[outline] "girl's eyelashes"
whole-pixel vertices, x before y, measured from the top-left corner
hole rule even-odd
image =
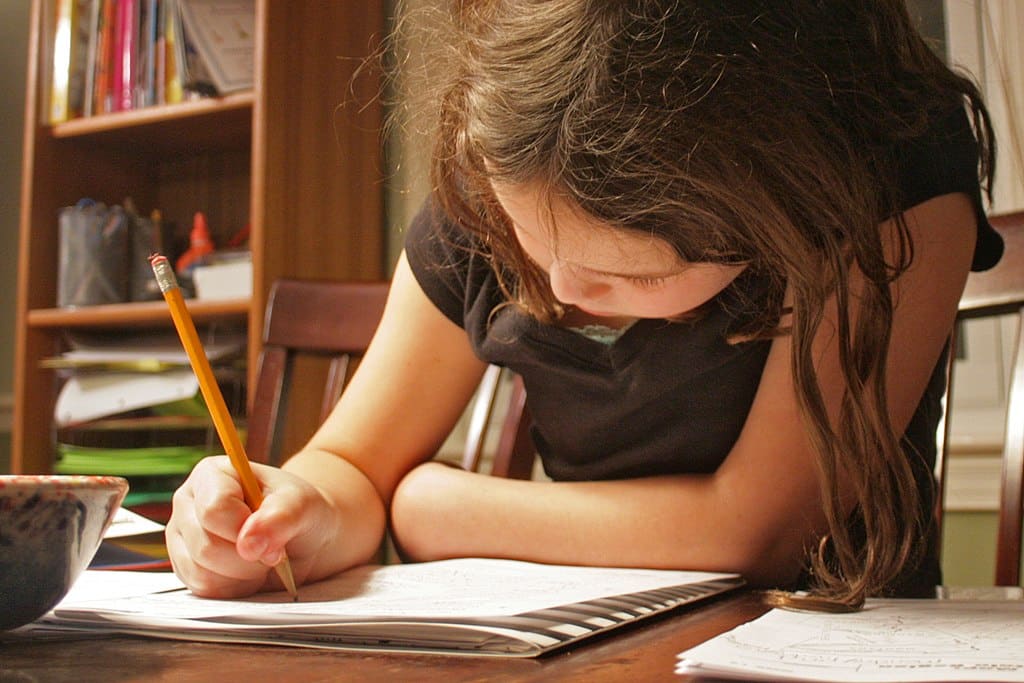
[[[627,281],[640,288],[650,289],[655,288],[661,285],[666,281],[667,277],[627,277]]]

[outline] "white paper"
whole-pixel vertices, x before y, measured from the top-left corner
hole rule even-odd
[[[84,422],[129,411],[193,397],[199,392],[199,383],[190,367],[158,373],[106,373],[73,375],[62,387],[55,402],[54,421],[58,427]]]
[[[118,509],[113,520],[105,533],[103,538],[121,538],[162,531],[164,526],[132,511],[122,507]]]
[[[55,609],[79,603],[92,603],[136,597],[167,591],[171,591],[184,589],[184,584],[171,572],[156,572],[109,570],[85,570],[72,586],[68,593]]]
[[[63,603],[56,609],[89,607],[103,613],[118,612],[131,616],[191,619],[246,615],[263,617],[266,624],[287,623],[290,615],[311,615],[341,619],[368,616],[461,617],[509,615],[585,600],[729,576],[694,572],[553,566],[507,560],[461,559],[438,562],[360,567],[324,581],[299,588],[299,601],[294,603],[287,593],[260,594],[239,600],[214,600],[195,597],[186,591],[90,602],[87,596],[77,595],[74,604]]]
[[[1024,681],[1024,601],[869,600],[863,611],[847,614],[832,614],[776,610],[680,654],[679,673],[742,677],[749,679],[853,682],[992,681]]]

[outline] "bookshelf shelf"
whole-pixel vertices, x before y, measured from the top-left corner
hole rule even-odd
[[[148,107],[141,109],[74,119],[51,126],[48,133],[56,140],[65,141],[69,144],[80,144],[96,146],[135,145],[147,153],[166,155],[189,149],[228,149],[248,145],[251,140],[254,95],[251,91],[218,98],[207,98],[183,103]]]
[[[36,309],[27,313],[27,324],[33,328],[125,327],[171,324],[171,320],[167,304],[161,301],[101,305],[71,309],[65,308]],[[198,323],[217,320],[231,319],[246,320],[249,314],[251,299],[231,299],[206,301],[193,299],[185,301],[193,318]]]
[[[130,197],[141,215],[159,208],[172,244],[186,237],[196,210],[205,212],[216,245],[248,225],[253,267],[252,298],[221,301],[192,301],[189,305],[196,322],[214,325],[221,321],[247,329],[246,361],[250,382],[257,366],[266,300],[272,283],[280,277],[379,280],[385,273],[383,192],[381,76],[372,69],[358,69],[375,53],[386,30],[385,1],[327,2],[320,0],[255,0],[254,87],[249,92],[75,119],[51,125],[47,121],[49,21],[52,0],[32,0],[25,116],[23,180],[19,240],[11,467],[15,473],[51,473],[54,464],[53,417],[60,377],[40,362],[61,352],[68,331],[95,329],[112,332],[171,326],[164,301],[116,304],[68,309],[56,308],[59,253],[58,211],[87,197],[112,206]],[[297,424],[288,426],[296,435],[313,430],[301,413],[317,416],[319,397],[295,395]],[[174,252],[167,243],[162,250],[170,256]]]
[[[113,131],[122,131],[137,127],[164,123],[181,119],[190,119],[209,118],[211,123],[216,123],[215,118],[240,113],[247,116],[252,107],[254,99],[252,91],[213,98],[204,98],[182,103],[147,107],[141,109],[98,115],[70,120],[52,126],[52,135],[57,138],[84,136]]]

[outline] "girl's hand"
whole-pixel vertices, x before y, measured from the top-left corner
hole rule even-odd
[[[297,582],[301,583],[323,548],[333,546],[339,534],[340,517],[319,490],[302,478],[279,469],[254,463],[253,470],[263,487],[264,499],[258,511],[252,512],[244,501],[241,485],[227,455],[203,459],[174,495],[172,514],[166,529],[167,545],[174,572],[196,594],[204,597],[227,598],[248,595],[263,589],[281,589],[273,568],[287,552]]]

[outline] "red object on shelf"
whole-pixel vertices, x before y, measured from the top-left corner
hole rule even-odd
[[[190,247],[176,260],[175,269],[178,274],[183,274],[190,270],[199,261],[204,257],[214,251],[214,245],[210,235],[209,229],[205,215],[201,212],[196,212],[194,216],[193,225],[190,235]]]

